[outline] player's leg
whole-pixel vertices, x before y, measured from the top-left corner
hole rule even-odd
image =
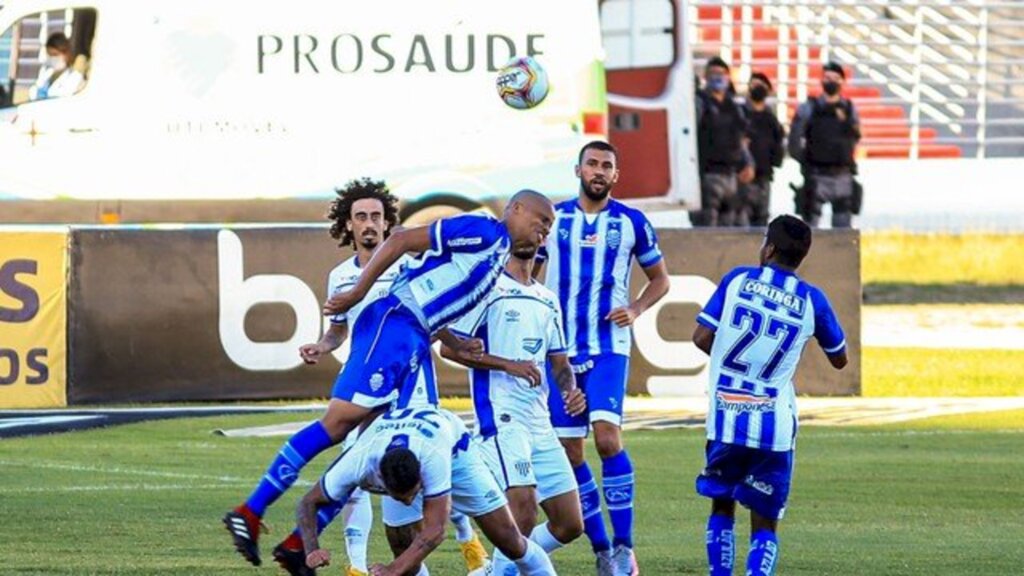
[[[780,552],[777,534],[777,524],[784,514],[790,488],[793,463],[793,452],[775,452],[756,450],[751,450],[749,470],[743,481],[735,490],[736,500],[751,510],[751,543],[747,563],[747,575],[752,576],[773,576]]]
[[[450,517],[450,521],[455,529],[456,538],[457,539],[468,573],[486,566],[489,556],[472,525],[471,519],[463,514],[453,510]]]
[[[709,571],[710,576],[731,576],[735,561],[735,492],[745,476],[748,466],[748,448],[712,441],[707,441],[706,446],[706,465],[696,480],[696,490],[698,494],[712,499],[711,513],[708,518],[706,532],[706,541]]]
[[[493,574],[500,575],[518,573],[531,576],[553,576],[555,572],[547,555],[537,544],[524,537],[518,528],[499,484],[484,461],[482,452],[477,443],[470,443],[467,448],[456,453],[453,458],[452,481],[452,501],[453,509],[472,517],[489,541],[496,547],[493,557]]]
[[[342,517],[345,527],[345,537],[346,549],[350,567],[347,576],[363,576],[369,572],[367,559],[369,536],[373,521],[373,509],[370,494],[358,489],[356,493],[346,505],[342,512]]]
[[[414,541],[417,535],[422,529],[422,494],[420,494],[411,505],[404,504],[388,496],[383,496],[381,500],[382,518],[385,528],[385,534],[390,548],[394,557],[399,557]],[[421,564],[416,570],[410,572],[409,576],[421,576],[426,573],[426,564]]]
[[[584,532],[583,520],[577,484],[568,457],[558,441],[557,437],[553,435],[534,435],[533,440],[533,467],[537,482],[536,493],[547,518],[545,523],[534,527],[530,535],[531,540],[536,542],[549,554],[578,538]]]
[[[593,427],[595,444],[602,463],[602,491],[613,529],[613,562],[616,574],[637,574],[633,550],[633,528],[634,514],[633,507],[635,484],[633,465],[629,456],[623,445],[621,426],[629,363],[627,355],[607,354],[595,359],[593,368],[588,377],[588,398],[590,421]]]
[[[589,409],[582,414],[575,416],[568,415],[560,395],[555,390],[549,396],[549,410],[551,414],[551,422],[568,458],[578,487],[585,532],[597,557],[599,566],[610,563],[611,545],[602,516],[601,496],[591,469],[584,456],[584,442],[589,430]],[[590,371],[577,374],[577,384],[589,397],[588,386]]]
[[[318,454],[341,440],[376,408],[390,403],[398,394],[398,389],[408,375],[410,357],[429,345],[429,337],[422,328],[407,322],[389,322],[389,316],[393,315],[396,303],[383,298],[368,306],[359,317],[353,330],[351,356],[336,380],[328,410],[320,420],[305,427],[287,440],[246,502],[226,514],[223,521],[232,536],[236,550],[255,566],[261,563],[258,545],[260,522],[267,508],[281,496],[298,478],[300,470]]]

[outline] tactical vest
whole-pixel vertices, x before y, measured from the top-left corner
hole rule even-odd
[[[852,115],[852,105],[849,100],[842,99],[839,104],[824,103],[817,98],[810,100],[812,113],[807,123],[805,134],[806,143],[805,152],[807,163],[816,167],[854,167],[854,156],[855,140],[851,135],[845,134],[840,119],[836,116],[835,109],[842,105],[848,122]]]
[[[699,95],[704,104],[702,117],[698,119],[698,148],[702,170],[727,168],[733,170],[737,169],[742,160],[742,138],[745,128],[745,118],[740,106],[735,103],[730,94],[720,103],[701,91]]]

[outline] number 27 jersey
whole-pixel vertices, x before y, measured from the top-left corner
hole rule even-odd
[[[813,335],[827,354],[838,354],[846,348],[845,336],[830,304],[822,291],[788,271],[770,266],[736,268],[726,275],[697,318],[697,322],[716,332],[711,352],[707,430],[708,439],[762,450],[785,451],[793,449],[797,430],[797,414],[793,380],[804,346]]]

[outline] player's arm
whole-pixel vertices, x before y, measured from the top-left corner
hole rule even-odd
[[[493,370],[505,372],[512,376],[525,379],[530,383],[531,387],[535,387],[541,384],[541,373],[537,366],[531,361],[519,361],[507,359],[483,352],[475,353],[472,348],[467,350],[453,347],[442,341],[441,356],[452,361],[472,369]],[[458,336],[452,335],[458,340]]]
[[[693,334],[692,341],[696,347],[710,356],[714,341],[715,335],[715,331],[704,325],[698,324]]]
[[[843,369],[848,363],[848,356],[845,347],[841,352],[833,354],[826,354],[827,357],[831,365],[835,368],[839,370]]]
[[[548,359],[551,364],[553,378],[561,393],[567,412],[570,416],[575,416],[583,413],[587,406],[585,395],[577,385],[575,375],[565,353],[549,354]]]
[[[670,287],[670,279],[664,259],[642,269],[649,280],[635,301],[628,306],[618,308],[610,312],[607,319],[622,327],[630,326],[637,317],[642,314],[666,295]]]
[[[386,566],[374,566],[371,570],[372,574],[382,573],[399,575],[408,573],[413,568],[420,565],[432,551],[438,547],[445,539],[445,527],[450,514],[450,492],[433,498],[425,498],[423,502],[423,527],[408,548],[397,558]]]
[[[347,323],[332,323],[329,329],[324,334],[316,344],[307,344],[300,347],[299,352],[302,359],[306,364],[316,364],[323,355],[328,354],[340,347],[347,337],[348,333],[348,328]]]
[[[313,569],[329,565],[330,561],[330,553],[326,550],[320,549],[318,540],[317,527],[317,514],[319,509],[329,504],[331,500],[325,495],[319,482],[298,502],[296,514],[297,524],[303,543],[307,566]]]
[[[324,315],[332,315],[346,312],[356,303],[362,300],[381,275],[388,269],[405,253],[425,252],[431,248],[431,228],[425,226],[405,229],[392,234],[388,238],[376,251],[361,274],[357,283],[351,289],[334,295],[325,304],[323,308]]]
[[[462,363],[454,357],[450,356],[444,356],[446,348],[449,353],[472,360],[481,357],[484,352],[484,348],[483,341],[478,338],[461,338],[448,328],[444,328],[437,333],[435,339],[441,341],[442,345],[442,356],[457,362]]]

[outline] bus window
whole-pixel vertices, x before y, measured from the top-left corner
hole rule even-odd
[[[675,59],[674,20],[674,9],[672,0],[603,0],[600,5],[602,33],[606,55],[605,66],[607,70],[670,67]]]

